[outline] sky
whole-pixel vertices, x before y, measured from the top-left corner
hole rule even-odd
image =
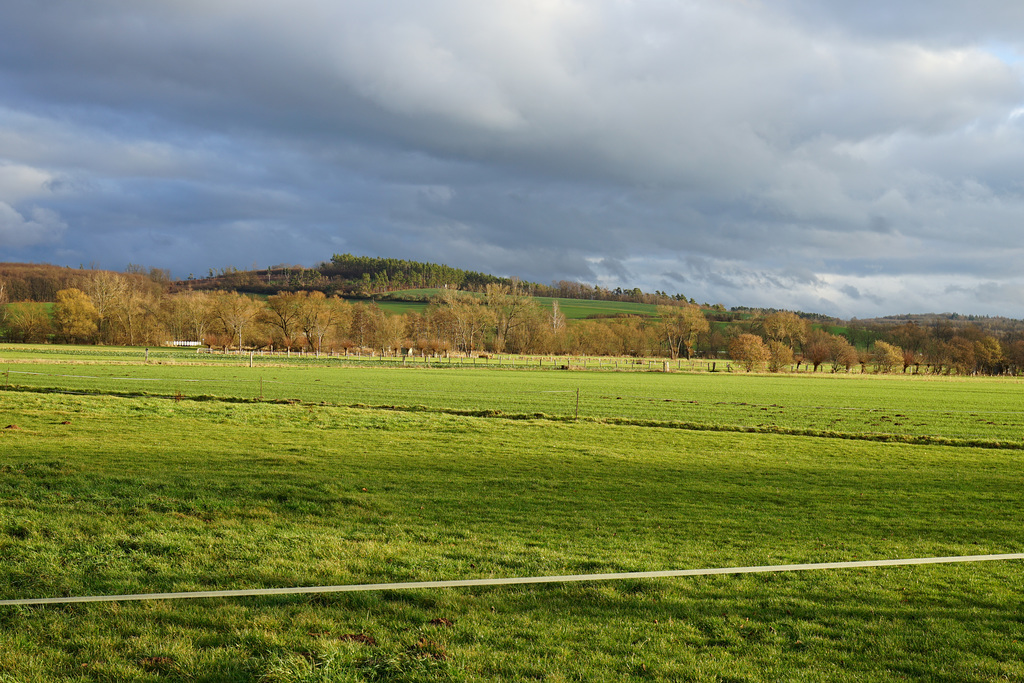
[[[426,261],[542,283],[563,279],[683,295],[701,302],[783,308],[848,318],[934,311],[1024,317],[1024,3],[1001,0],[512,0],[492,4],[475,0],[5,0],[0,32],[0,259],[122,270],[130,264],[169,269],[177,279],[226,267],[313,266],[340,252]]]

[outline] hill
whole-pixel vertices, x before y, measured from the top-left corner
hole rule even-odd
[[[315,267],[281,264],[262,269],[240,270],[232,266],[209,270],[208,277],[171,281],[169,271],[130,264],[122,274],[136,281],[139,289],[178,292],[193,290],[222,290],[267,296],[281,292],[318,291],[351,299],[375,300],[386,310],[397,313],[424,310],[429,299],[445,288],[481,293],[491,284],[508,286],[535,297],[542,306],[549,309],[557,298],[565,318],[572,320],[656,315],[655,306],[697,302],[682,295],[620,288],[611,289],[565,280],[546,285],[438,264],[398,259],[337,254]],[[950,337],[970,327],[1001,338],[1024,336],[1024,321],[1006,317],[948,313],[917,313],[844,321],[826,314],[796,311],[798,316],[822,328],[857,340],[858,346],[865,346],[903,326],[923,327],[940,337]],[[84,267],[74,268],[44,264],[0,262],[0,302],[54,302],[57,291],[71,287],[82,288],[92,274],[103,271]],[[722,304],[700,304],[708,319],[716,324],[741,323],[767,316],[779,309],[735,306],[727,310]]]

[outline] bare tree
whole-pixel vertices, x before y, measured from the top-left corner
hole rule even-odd
[[[238,343],[238,353],[241,353],[244,342],[243,331],[251,325],[261,312],[261,307],[259,303],[250,297],[234,292],[221,292],[215,295],[215,303],[214,310],[216,319],[220,321],[229,338]]]
[[[685,305],[681,307],[667,306],[659,306],[657,310],[661,320],[658,329],[668,348],[671,358],[675,359],[681,354],[689,358],[696,343],[698,336],[709,331],[710,326],[700,307],[693,305]]]
[[[495,330],[493,342],[493,347],[496,352],[502,352],[509,337],[518,327],[524,324],[528,312],[531,306],[535,306],[533,300],[520,290],[517,283],[513,283],[512,287],[492,283],[486,286],[486,302],[494,322]]]
[[[556,334],[565,327],[566,322],[565,317],[560,310],[560,306],[557,300],[552,300],[552,312],[550,317],[550,321],[552,332]]]
[[[445,290],[432,306],[430,314],[437,329],[442,330],[458,350],[468,353],[483,347],[485,332],[495,324],[492,310],[484,305],[480,298],[451,290]]]
[[[7,319],[7,310],[8,298],[7,285],[4,279],[0,277],[0,326],[4,325]]]
[[[792,349],[802,345],[807,336],[808,323],[793,312],[785,311],[779,311],[767,315],[762,322],[762,326],[766,338],[770,341],[779,341],[785,343]]]
[[[299,292],[301,304],[299,308],[298,323],[304,333],[310,347],[319,357],[324,339],[328,333],[339,321],[339,305],[342,301],[336,298],[328,299],[324,293],[319,291]]]
[[[377,323],[375,333],[375,347],[379,348],[384,352],[397,352],[403,347],[406,335],[406,326],[404,316],[388,314],[382,311]]]
[[[10,335],[16,340],[26,343],[37,343],[44,342],[52,331],[50,318],[42,306],[32,303],[9,304],[8,330]]]
[[[111,322],[111,339],[131,346],[140,343],[153,341],[150,335],[145,334],[145,329],[149,321],[145,319],[152,316],[155,309],[155,300],[146,292],[133,288],[129,285],[122,291],[120,296],[114,301],[108,313],[108,318]]]
[[[115,307],[121,304],[129,289],[129,284],[126,278],[113,272],[97,270],[92,272],[86,279],[84,283],[84,291],[89,297],[97,312],[98,318],[98,330],[101,341],[108,342],[112,341],[113,333],[111,327],[112,317]]]
[[[268,297],[267,301],[266,316],[267,321],[274,327],[280,330],[282,343],[287,348],[291,348],[295,343],[297,334],[300,328],[300,321],[308,293],[309,292],[284,292]]]
[[[206,292],[190,291],[175,298],[180,301],[180,307],[184,333],[183,337],[187,340],[203,343],[211,325],[214,319],[214,306],[215,302],[212,296]]]

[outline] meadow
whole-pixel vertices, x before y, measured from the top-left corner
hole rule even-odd
[[[577,320],[589,318],[605,318],[623,316],[636,316],[658,318],[658,307],[653,304],[630,302],[558,298],[551,297],[531,297],[542,308],[549,311],[553,309],[554,302],[558,301],[560,313],[568,320]],[[403,314],[407,312],[423,313],[428,307],[428,299],[442,291],[434,289],[396,291],[374,302],[384,311],[396,314]]]
[[[258,357],[196,353],[192,350],[153,349],[146,363],[144,350],[94,347],[25,347],[0,345],[0,382],[28,389],[188,398],[276,401],[554,419],[575,418],[691,429],[769,431],[803,435],[905,440],[933,443],[1024,448],[1024,383],[1018,378],[907,376],[815,373],[752,375],[741,372],[708,372],[708,362],[670,362],[671,372],[649,372],[665,363],[601,359],[462,359],[400,362],[324,356]],[[583,372],[561,370],[567,363],[592,370]]]
[[[1020,552],[1024,492],[1020,384],[1012,380],[577,371],[471,368],[333,367],[326,361],[265,366],[140,362],[137,351],[109,349],[104,356],[17,354],[4,347],[0,370],[9,373],[0,397],[0,599],[636,571]],[[0,681],[342,681],[427,680],[962,681],[1024,680],[1024,565],[1010,562],[499,587],[0,608]],[[917,434],[935,442],[902,443]]]

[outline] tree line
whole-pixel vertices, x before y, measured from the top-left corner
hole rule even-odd
[[[328,295],[380,297],[405,290],[436,289],[451,289],[481,293],[491,284],[504,285],[535,297],[540,297],[629,302],[660,305],[697,304],[693,298],[688,299],[681,293],[671,294],[661,291],[645,292],[638,288],[625,289],[618,287],[612,289],[574,281],[560,280],[547,285],[450,267],[446,265],[390,258],[359,256],[347,254],[334,254],[331,259],[312,268],[295,265],[279,264],[263,269],[240,270],[232,266],[210,270],[206,277],[197,278],[193,275],[177,285],[190,289],[227,290],[258,294],[273,294],[283,291],[321,291]],[[703,304],[703,308],[714,311],[718,320],[731,320],[740,317],[747,309],[729,314],[723,304]],[[425,300],[426,295],[408,294],[399,297],[404,300]]]
[[[398,315],[387,313],[373,302],[352,302],[319,290],[280,291],[262,298],[235,291],[174,288],[166,272],[131,266],[126,274],[95,270],[56,269],[47,276],[41,267],[20,269],[0,270],[0,332],[7,341],[158,345],[177,340],[228,349],[307,350],[314,353],[372,350],[377,353],[468,354],[483,352],[557,355],[590,355],[683,358],[699,357],[727,361],[734,370],[931,373],[936,374],[1018,374],[1024,370],[1024,334],[1018,326],[990,333],[973,321],[941,319],[925,325],[912,320],[889,324],[835,326],[788,311],[748,312],[743,319],[724,323],[715,318],[722,311],[675,299],[656,308],[656,316],[627,315],[608,319],[567,321],[556,299],[550,308],[540,305],[527,286],[514,281],[486,283],[479,292],[441,288],[422,311]],[[30,299],[49,293],[51,305],[31,304]]]
[[[850,371],[859,368],[861,372],[899,373],[1016,375],[1024,371],[1024,333],[1019,328],[996,335],[971,322],[955,325],[945,320],[928,326],[909,321],[899,325],[847,326],[844,334],[831,332],[791,312],[777,311],[752,320],[729,340],[729,355],[747,370],[761,369],[780,371],[792,366],[808,365],[811,371],[818,371],[826,367],[833,372]]]
[[[490,282],[481,293],[442,288],[421,313],[389,314],[374,302],[353,302],[316,290],[284,291],[262,298],[227,290],[172,290],[155,282],[108,271],[84,271],[54,294],[52,307],[30,302],[0,303],[0,326],[7,341],[158,345],[173,341],[195,342],[228,350],[254,349],[305,350],[315,353],[367,350],[389,354],[412,350],[424,354],[496,352],[513,353],[640,356],[694,354],[698,336],[711,328],[699,307],[688,305],[664,307],[658,320],[635,317],[567,323],[556,300],[549,309],[517,286]]]

